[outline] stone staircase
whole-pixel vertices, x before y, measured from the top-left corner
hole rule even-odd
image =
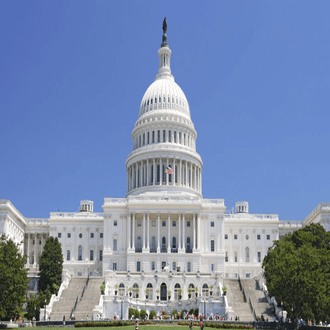
[[[93,317],[93,311],[96,305],[100,304],[99,303],[100,298],[101,294],[100,287],[104,280],[103,278],[90,278],[82,299],[83,300],[79,301],[74,312],[75,319],[78,320],[87,320],[87,316],[90,321]]]
[[[246,302],[244,301],[244,297],[242,292],[240,289],[239,281],[236,279],[225,279],[223,282],[224,284],[227,288],[227,297],[228,305],[233,309],[235,317],[238,316],[240,321],[254,321],[254,316],[251,310],[250,305],[248,301]]]
[[[268,303],[267,299],[265,296],[264,292],[260,289],[257,281],[253,279],[243,279],[245,280],[241,280],[242,287],[244,288],[244,291],[248,300],[250,296],[253,307],[255,310],[256,316],[261,317],[261,315],[264,315],[265,319],[273,320],[275,314],[274,309],[272,305]]]
[[[63,291],[61,297],[59,301],[53,303],[52,314],[51,312],[50,319],[52,321],[59,320],[63,320],[63,315],[67,320],[70,316],[72,307],[74,306],[77,296],[77,295],[80,297],[84,286],[86,282],[86,279],[76,278],[72,278],[67,289]]]

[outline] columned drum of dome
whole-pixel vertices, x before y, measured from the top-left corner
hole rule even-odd
[[[159,59],[159,70],[154,82],[149,86],[142,99],[140,106],[139,117],[132,132],[133,150],[129,155],[126,162],[127,176],[127,194],[139,194],[148,192],[187,193],[202,196],[202,169],[203,165],[201,157],[196,151],[196,145],[197,133],[191,120],[189,105],[185,95],[171,73],[170,64],[171,51],[167,43],[167,37],[164,30],[162,46],[158,51]]]

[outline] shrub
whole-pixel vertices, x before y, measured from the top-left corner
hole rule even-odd
[[[141,310],[140,312],[140,316],[143,320],[144,318],[145,320],[146,312],[145,310]]]
[[[150,311],[149,319],[151,319],[152,320],[155,316],[156,318],[157,313],[156,315],[156,312],[153,310]]]
[[[130,320],[131,316],[134,316],[134,309],[133,308],[129,308],[129,318]]]
[[[136,308],[134,311],[134,316],[137,320],[140,316],[140,313]]]

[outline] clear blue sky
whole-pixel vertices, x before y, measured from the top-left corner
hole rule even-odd
[[[281,220],[302,220],[321,202],[330,202],[330,116],[329,112],[330,68],[330,1],[78,1],[0,1],[0,8],[0,142],[0,199],[9,199],[25,217],[48,217],[50,211],[77,211],[81,198],[94,200],[96,211],[102,211],[103,197],[126,197],[126,176],[125,161],[132,148],[131,132],[138,117],[140,102],[145,91],[153,81],[158,69],[158,50],[161,44],[162,20],[166,15],[168,24],[168,41],[172,52],[171,71],[188,98],[192,119],[198,132],[197,149],[203,160],[203,198],[224,198],[229,209],[239,200],[249,201],[251,213],[278,213]]]

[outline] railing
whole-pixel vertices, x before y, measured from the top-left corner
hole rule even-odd
[[[249,296],[249,301],[252,312],[254,316],[255,321],[257,318],[255,310],[252,304],[251,298]]]
[[[150,253],[157,253],[157,249],[155,248],[150,248]]]
[[[135,248],[135,252],[137,253],[141,253],[142,252],[142,248]]]
[[[77,295],[75,302],[75,303],[72,309],[71,308],[70,318],[72,318],[73,312],[74,312],[78,302],[78,297]]]
[[[87,287],[89,280],[89,275],[90,277],[89,272],[86,280],[86,282],[82,291],[82,293],[79,301],[81,301],[83,298],[84,293]]]
[[[240,289],[241,290],[243,294],[244,302],[247,302],[247,300],[244,289],[241,282],[240,276],[238,276],[238,278]]]

